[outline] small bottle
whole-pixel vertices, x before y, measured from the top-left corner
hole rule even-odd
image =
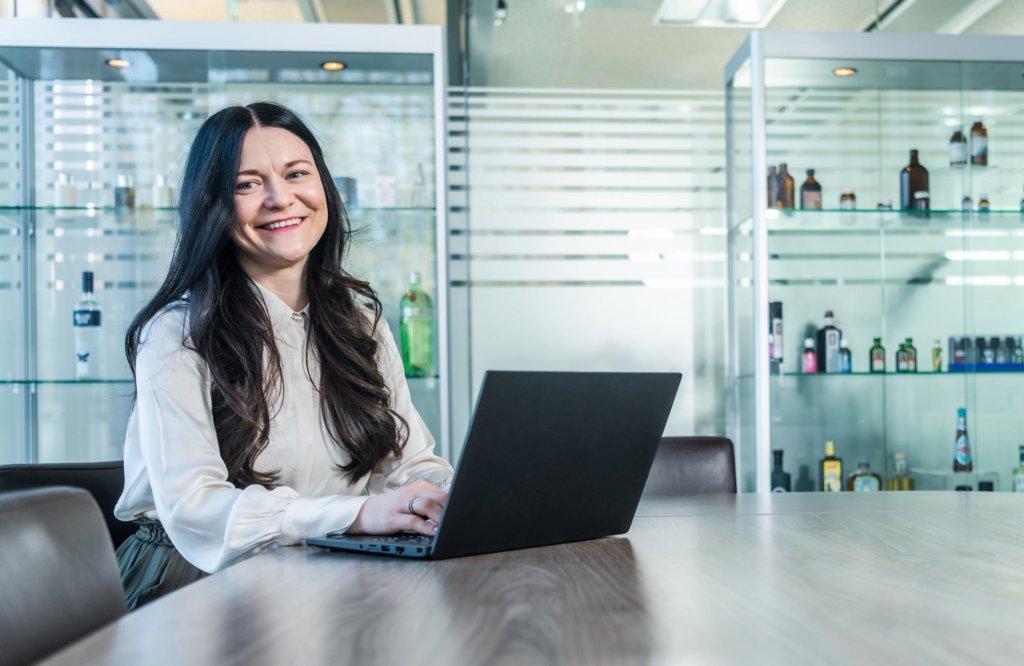
[[[54,206],[60,208],[72,208],[76,206],[77,190],[72,179],[67,173],[60,172],[57,181],[54,185]]]
[[[783,364],[784,341],[783,334],[783,303],[780,301],[771,301],[769,304],[769,332],[771,343],[771,350],[769,355],[770,361],[770,369],[772,374],[780,374]]]
[[[859,462],[857,471],[851,474],[847,481],[847,486],[845,490],[859,492],[879,492],[882,488],[882,481],[880,475],[871,471],[869,462]]]
[[[929,177],[927,169],[920,164],[917,150],[913,148],[910,152],[910,163],[902,169],[900,176],[901,210],[913,210],[915,192],[929,192]]]
[[[917,191],[914,194],[913,210],[921,212],[926,212],[930,210],[930,193],[927,191]]]
[[[907,366],[906,371],[914,373],[918,372],[917,355],[917,351],[912,342],[912,338],[907,337],[905,341],[904,347],[907,354],[907,360],[906,358]]]
[[[778,176],[780,183],[780,189],[779,194],[783,201],[782,208],[791,209],[795,208],[795,181],[788,171],[787,163],[781,163]]]
[[[909,357],[905,343],[900,343],[899,347],[896,353],[896,372],[901,373],[908,372],[909,364]]]
[[[839,373],[852,373],[852,356],[848,344],[848,342],[844,337],[841,342],[839,361]]]
[[[808,465],[800,465],[798,471],[798,475],[793,487],[795,492],[813,492],[815,489],[815,484],[813,479],[811,478]]]
[[[817,331],[816,347],[817,351],[817,360],[816,364],[818,372],[835,373],[840,371],[840,355],[842,332],[834,324],[834,315],[832,310],[826,310],[824,316],[824,323],[822,328]]]
[[[966,195],[962,198],[961,207],[961,212],[968,213],[973,211],[973,204],[972,199],[970,195]]]
[[[884,373],[886,369],[885,366],[885,350],[881,343],[881,338],[877,337],[873,339],[873,344],[870,350],[869,365],[870,372],[875,373]]]
[[[957,418],[954,455],[952,468],[954,472],[972,472],[973,466],[968,436],[966,420],[966,408],[958,408],[957,413]]]
[[[783,470],[783,450],[777,449],[773,451],[773,469],[771,475],[771,492],[791,492],[791,475]]]
[[[421,288],[421,276],[417,271],[409,275],[409,286],[400,302],[400,350],[406,377],[433,377],[433,329],[434,311],[431,299]]]
[[[1013,470],[1013,482],[1014,492],[1020,493],[1024,493],[1024,444],[1019,447],[1019,466]]]
[[[978,207],[978,211],[981,213],[986,213],[990,212],[990,202],[987,193],[982,193],[979,200]]]
[[[895,465],[894,474],[888,480],[888,490],[893,491],[909,491],[914,490],[914,479],[909,476],[905,453],[900,452],[895,452]]]
[[[891,198],[888,198],[881,202],[877,206],[878,210],[889,211],[893,211],[893,202]]]
[[[1022,336],[1018,336],[1014,338],[1014,346],[1010,356],[1010,362],[1015,365],[1024,365],[1024,346],[1022,346]]]
[[[996,350],[995,345],[998,345],[998,338],[993,338],[989,341],[985,341],[981,350],[981,363],[985,365],[991,365],[996,363]]]
[[[161,174],[156,174],[152,190],[152,204],[153,208],[174,208],[174,188],[166,182],[165,177]]]
[[[932,354],[932,372],[942,372],[942,347],[940,339],[936,339],[933,343]]]
[[[102,316],[101,308],[94,296],[94,274],[90,270],[82,273],[82,296],[74,308],[73,314],[75,368],[76,380],[100,378],[99,351],[102,340],[101,324]]]
[[[973,123],[970,133],[970,156],[972,166],[988,166],[988,139],[987,130],[980,118]]]
[[[842,459],[836,456],[834,442],[830,440],[825,443],[825,456],[820,462],[820,470],[821,490],[825,492],[841,492],[843,487]]]
[[[780,195],[781,185],[777,172],[777,168],[773,165],[768,167],[767,184],[767,189],[768,197],[767,202],[769,208],[784,208],[784,202]]]
[[[839,201],[839,208],[842,210],[856,210],[856,197],[854,191],[846,190],[841,193]]]
[[[958,338],[952,343],[953,347],[951,352],[952,356],[951,363],[959,366],[966,364],[968,360],[965,341],[963,338]]]
[[[813,373],[817,372],[817,353],[816,355],[814,340],[811,338],[805,338],[804,343],[804,349],[802,353],[802,371],[805,373]]]
[[[992,363],[997,364],[1004,364],[1008,363],[1007,349],[1003,344],[1003,340],[997,337],[991,337],[988,347],[992,355]]]
[[[814,178],[815,169],[807,169],[807,178],[800,188],[801,202],[801,208],[809,210],[820,210],[822,207],[822,187]]]
[[[117,177],[117,184],[114,190],[114,206],[118,209],[135,208],[135,190],[132,184],[129,176],[120,173]]]
[[[949,144],[949,158],[951,167],[962,167],[967,165],[967,140],[962,131],[962,126],[956,126]]]

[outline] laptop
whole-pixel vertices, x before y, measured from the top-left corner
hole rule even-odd
[[[625,533],[629,530],[681,380],[681,373],[550,372],[488,371],[485,375],[462,452],[436,534],[432,537],[406,534],[383,536],[335,534],[306,540],[308,544],[333,549],[409,557],[440,559],[584,540]]]

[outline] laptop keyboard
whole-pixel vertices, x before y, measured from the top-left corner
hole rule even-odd
[[[431,545],[435,537],[418,534],[401,534],[401,535],[377,537],[377,541],[385,543],[391,543],[413,545]]]

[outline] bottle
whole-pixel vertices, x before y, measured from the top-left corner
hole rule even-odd
[[[914,193],[920,191],[926,192],[930,191],[928,173],[927,169],[920,164],[917,150],[913,148],[910,152],[910,163],[901,171],[900,180],[901,201],[900,209],[905,210],[913,210],[914,198]]]
[[[80,380],[85,379],[96,379],[100,378],[99,365],[99,349],[102,341],[101,324],[102,314],[101,309],[94,296],[94,274],[90,270],[82,273],[82,297],[74,307],[73,314],[75,369],[75,378]]]
[[[979,346],[980,352],[980,362],[985,365],[990,365],[995,363],[995,351],[992,341],[985,341],[984,338],[979,338],[981,345]],[[998,343],[998,339],[994,338],[992,340],[996,343]]]
[[[1021,336],[1014,337],[1014,344],[1013,349],[1010,355],[1010,362],[1015,365],[1024,365],[1024,346],[1022,346],[1022,340]]]
[[[885,373],[885,350],[881,343],[881,338],[877,337],[873,339],[873,344],[870,350],[869,370],[873,373]]]
[[[809,467],[806,465],[800,465],[798,471],[798,475],[794,485],[794,492],[813,492],[815,489],[815,484],[809,473]]]
[[[152,188],[152,204],[153,208],[174,208],[174,189],[171,185],[167,184],[165,177],[160,173],[155,176],[154,184]]]
[[[852,373],[852,357],[851,352],[848,346],[848,342],[844,337],[841,341],[841,345],[839,357],[839,372],[844,373]]]
[[[772,343],[770,357],[770,370],[772,374],[777,374],[781,371],[783,363],[783,305],[781,301],[771,301],[769,304],[769,333]]]
[[[850,190],[846,190],[841,193],[839,201],[839,208],[842,210],[856,210],[856,196],[854,192]]]
[[[767,185],[768,197],[767,202],[769,208],[784,208],[784,202],[780,195],[781,183],[775,166],[768,166]]]
[[[973,123],[970,133],[970,156],[972,166],[988,166],[988,139],[987,130],[980,118]]]
[[[1014,492],[1020,493],[1024,493],[1024,445],[1019,445],[1019,465],[1013,472],[1013,482]]]
[[[961,211],[964,213],[968,213],[972,212],[973,208],[973,203],[970,195],[966,195],[962,198],[961,205]]]
[[[825,456],[820,462],[820,468],[821,490],[825,492],[838,492],[842,490],[842,460],[835,455],[835,443],[831,440],[826,442],[825,447]]]
[[[409,276],[409,287],[400,301],[400,350],[406,377],[433,377],[433,326],[434,312],[431,298],[421,289],[421,276],[417,271]]]
[[[974,343],[973,352],[971,362],[975,365],[979,365],[984,363],[987,355],[986,344],[986,340],[982,337],[976,337]]]
[[[817,372],[834,373],[840,371],[841,331],[834,324],[833,310],[826,310],[824,317],[824,325],[817,333]]]
[[[795,208],[795,182],[793,178],[789,173],[786,163],[781,163],[778,178],[780,183],[779,194],[783,201],[783,205],[781,207],[789,209]]]
[[[1008,355],[1007,348],[1003,345],[1003,341],[997,337],[992,337],[989,346],[993,353],[994,358],[993,362],[996,364],[1004,364],[1008,363]]]
[[[905,343],[900,343],[899,347],[896,353],[895,361],[896,368],[896,372],[901,373],[908,371],[908,355],[905,347]]]
[[[989,480],[984,480],[978,482],[978,490],[985,492],[990,492],[994,491],[994,482]]]
[[[818,371],[817,358],[814,341],[812,338],[805,338],[804,343],[804,349],[802,353],[802,372],[807,373],[814,373]]]
[[[962,131],[962,126],[956,126],[955,130],[950,140],[949,147],[949,158],[951,167],[962,167],[967,165],[967,140]]]
[[[76,206],[77,190],[72,179],[67,173],[60,172],[57,181],[54,185],[54,203],[55,207],[64,208],[71,208]]]
[[[134,208],[135,204],[135,190],[128,175],[120,174],[117,177],[117,184],[114,190],[114,206],[119,209],[130,208]]]
[[[990,212],[990,202],[987,193],[982,193],[979,200],[978,207],[978,211],[981,213],[986,213]]]
[[[771,475],[771,492],[791,492],[791,475],[783,470],[783,450],[777,449],[773,451],[773,469]]]
[[[932,372],[942,372],[942,348],[940,339],[936,339],[933,343],[932,354]]]
[[[957,420],[954,455],[952,468],[954,472],[971,472],[973,468],[966,423],[966,408],[958,408],[957,413]]]
[[[915,373],[918,371],[916,349],[912,343],[912,338],[908,337],[905,341],[904,346],[907,355],[906,360],[906,371]]]
[[[869,462],[859,462],[857,471],[851,474],[848,479],[846,490],[858,492],[876,492],[882,490],[882,481],[880,475],[871,471]]]
[[[888,490],[893,491],[909,491],[914,490],[914,479],[908,475],[906,457],[903,452],[895,452],[895,467],[894,474],[888,480]]]
[[[800,190],[801,198],[801,209],[820,210],[822,207],[822,189],[820,184],[814,178],[815,169],[807,169],[807,180],[802,185]]]

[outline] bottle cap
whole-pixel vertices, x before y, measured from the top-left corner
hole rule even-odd
[[[966,417],[966,409],[967,408],[961,407],[957,409],[957,416],[960,417]]]
[[[94,290],[94,273],[90,271],[85,271],[82,275],[82,291],[86,293],[92,293]]]
[[[809,338],[805,338],[804,343],[804,347],[809,349],[813,349],[815,344],[813,339],[808,337]]]
[[[835,456],[835,445],[834,441],[830,440],[825,442],[825,453],[827,457]]]
[[[824,316],[828,318],[830,317],[834,317],[834,315],[833,310],[826,310]]]
[[[808,176],[813,176],[815,173],[815,169],[807,169],[806,172]]]
[[[414,285],[421,283],[421,274],[418,272],[411,272],[409,275],[409,284]]]

